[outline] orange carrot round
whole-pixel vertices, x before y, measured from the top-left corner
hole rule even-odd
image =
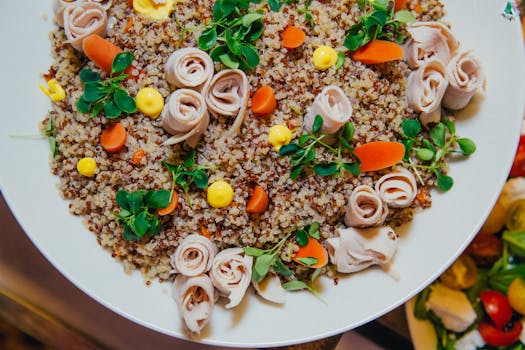
[[[295,26],[289,25],[284,31],[282,35],[282,47],[289,49],[294,49],[300,46],[304,43],[306,36],[305,32],[300,28]]]
[[[137,149],[132,155],[132,161],[135,165],[139,164],[142,159],[145,155],[145,153],[143,149]]]
[[[373,171],[383,169],[395,165],[403,159],[405,152],[405,148],[403,144],[398,142],[380,141],[373,141],[365,144],[354,149],[354,152],[361,161],[360,170],[363,172]]]
[[[178,205],[179,199],[178,200],[178,195],[175,191],[174,193],[173,191],[172,196],[170,203],[167,207],[157,209],[157,211],[158,215],[163,216],[170,214],[175,210]]]
[[[201,229],[201,235],[209,239],[211,236],[211,232],[204,226],[202,226]]]
[[[351,57],[355,61],[359,61],[366,64],[375,64],[387,62],[402,59],[404,56],[404,51],[402,46],[390,41],[382,40],[375,40],[370,42],[353,53]]]
[[[303,258],[317,258],[317,263],[307,267],[314,268],[320,268],[325,266],[328,262],[328,253],[326,249],[315,239],[311,237],[308,237],[308,242],[306,246],[300,247],[293,257],[292,260],[298,263],[303,263],[298,259]]]
[[[112,153],[117,152],[125,145],[127,135],[126,130],[123,125],[119,123],[115,123],[110,126],[103,131],[100,138],[100,142],[102,146],[106,151]]]
[[[251,108],[254,114],[259,115],[267,115],[271,113],[276,109],[277,101],[276,101],[273,89],[270,86],[266,85],[260,88],[256,91],[252,97],[252,104]]]
[[[406,0],[395,0],[394,12],[395,10],[396,12],[403,8],[406,2]]]
[[[269,199],[267,194],[265,190],[261,187],[256,185],[254,189],[253,193],[247,204],[246,212],[251,213],[262,213],[268,209],[269,203]]]

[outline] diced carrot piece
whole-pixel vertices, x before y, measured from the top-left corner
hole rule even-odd
[[[361,161],[360,168],[362,172],[374,171],[386,168],[394,165],[398,163],[403,159],[405,152],[405,148],[403,144],[398,142],[378,141],[374,141],[355,148],[354,152]]]
[[[293,257],[292,260],[301,264],[300,258],[317,258],[317,263],[307,267],[314,268],[320,268],[325,266],[328,262],[328,253],[326,249],[321,245],[319,241],[311,237],[308,237],[308,242],[306,246],[300,247]]]

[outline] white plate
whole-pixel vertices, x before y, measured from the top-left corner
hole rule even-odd
[[[314,340],[356,327],[381,315],[404,302],[433,280],[462,251],[487,215],[506,178],[517,142],[522,111],[524,91],[524,77],[523,52],[520,48],[522,38],[518,21],[509,21],[500,15],[506,2],[490,0],[446,1],[453,31],[462,42],[462,49],[474,48],[485,67],[488,81],[485,96],[477,98],[477,104],[468,108],[458,123],[458,132],[477,141],[478,151],[467,161],[454,163],[450,172],[456,182],[454,187],[447,195],[434,194],[433,208],[418,215],[402,236],[394,267],[402,277],[398,283],[377,269],[340,279],[338,287],[326,279],[322,293],[328,302],[327,307],[307,293],[290,294],[284,307],[270,306],[252,295],[234,312],[217,307],[202,341],[209,344],[247,347],[275,346]],[[1,190],[20,223],[38,248],[67,278],[92,297],[116,312],[147,327],[178,337],[184,337],[175,304],[171,299],[168,284],[154,283],[147,288],[138,274],[127,276],[119,264],[97,245],[94,235],[81,226],[80,219],[68,214],[68,203],[60,199],[56,186],[57,180],[50,173],[48,166],[49,148],[44,140],[24,140],[9,138],[8,134],[33,133],[49,107],[49,101],[37,88],[40,73],[46,72],[50,62],[47,32],[52,28],[51,1],[2,1],[0,16],[0,30],[3,48],[0,60],[2,75],[0,91],[2,130],[0,134],[1,165],[0,176]]]

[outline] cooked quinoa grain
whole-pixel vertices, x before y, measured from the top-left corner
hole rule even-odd
[[[274,124],[284,124],[294,131],[294,138],[301,134],[303,114],[323,87],[333,84],[342,88],[351,101],[354,112],[351,120],[355,125],[355,146],[374,140],[400,140],[400,126],[403,118],[417,116],[406,104],[405,85],[409,69],[403,61],[371,66],[352,61],[348,55],[341,69],[316,70],[311,60],[313,52],[319,45],[329,45],[337,51],[347,52],[343,42],[346,32],[361,14],[355,1],[313,1],[310,6],[316,25],[313,30],[297,10],[306,6],[302,0],[296,4],[286,5],[278,12],[267,11],[264,4],[251,4],[264,9],[264,34],[256,43],[261,60],[256,69],[247,74],[252,92],[264,85],[272,85],[278,103],[276,112],[269,118],[256,117],[249,110],[240,132],[233,138],[221,137],[233,120],[212,117],[207,131],[197,147],[197,164],[207,167],[210,183],[216,180],[227,180],[235,191],[232,205],[222,209],[209,207],[205,191],[192,187],[188,198],[178,189],[180,202],[174,214],[161,217],[163,229],[159,235],[132,242],[123,239],[121,226],[113,214],[120,210],[115,201],[117,190],[171,189],[171,175],[160,162],[164,160],[174,164],[186,154],[180,146],[163,146],[169,136],[159,122],[139,113],[119,118],[128,133],[126,144],[121,151],[111,154],[104,151],[99,142],[101,132],[112,122],[100,116],[93,118],[76,111],[74,107],[83,90],[78,74],[83,67],[97,70],[90,61],[67,44],[62,28],[50,33],[55,60],[47,76],[54,76],[67,91],[67,99],[55,105],[50,113],[57,127],[58,154],[51,162],[51,170],[60,180],[58,187],[63,197],[69,201],[71,214],[83,216],[86,227],[96,236],[98,243],[124,264],[126,271],[140,270],[147,279],[170,280],[170,256],[184,236],[207,229],[220,249],[231,246],[267,247],[276,243],[288,232],[316,221],[321,224],[321,237],[326,238],[334,234],[336,226],[341,224],[348,194],[357,184],[372,184],[382,173],[367,173],[359,176],[321,177],[308,172],[294,181],[289,179],[290,165],[287,157],[279,157],[268,142],[268,130]],[[116,2],[107,15],[115,18],[107,38],[123,49],[134,53],[136,66],[140,73],[138,81],[127,80],[124,85],[132,97],[143,87],[155,87],[165,99],[174,90],[164,78],[164,66],[170,54],[179,47],[195,46],[203,22],[211,17],[211,1],[176,1],[174,19],[154,21],[133,12],[123,0]],[[422,20],[436,20],[443,16],[443,7],[438,0],[408,1],[408,7]],[[280,34],[289,23],[304,28],[307,34],[305,42],[300,48],[291,51],[281,48]],[[260,215],[248,215],[245,209],[252,187],[257,184],[266,191],[270,200],[269,209]],[[83,176],[76,171],[77,160],[86,157],[93,157],[98,168],[92,178]],[[389,223],[396,226],[412,219],[413,208],[391,211]],[[290,261],[296,246],[290,242],[281,252],[282,261]],[[145,155],[136,165],[133,161],[132,154],[141,148]],[[327,268],[325,272],[333,276],[333,270]],[[431,175],[422,173],[428,181]],[[215,70],[224,68],[217,64]]]

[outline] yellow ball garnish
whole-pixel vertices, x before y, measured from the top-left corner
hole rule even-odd
[[[157,118],[160,114],[163,109],[164,105],[164,99],[162,95],[154,88],[143,88],[139,90],[136,96],[136,102],[138,110],[144,114],[152,118]]]
[[[332,48],[328,46],[320,46],[314,51],[313,56],[313,63],[316,69],[321,70],[325,70],[336,64],[338,59],[337,52]]]
[[[233,189],[230,184],[223,180],[219,180],[210,185],[207,192],[207,198],[208,202],[212,207],[217,208],[222,208],[226,207],[233,201],[234,193]]]
[[[269,143],[273,146],[274,150],[278,152],[281,147],[290,143],[292,139],[292,132],[287,126],[279,124],[272,126],[269,130]]]
[[[165,19],[169,18],[174,8],[174,0],[133,0],[133,7],[136,12],[146,15],[154,19]]]
[[[66,93],[62,86],[60,85],[56,79],[52,79],[47,82],[48,86],[48,88],[41,84],[38,84],[38,86],[43,93],[50,98],[53,102],[57,102],[61,101],[66,98]]]
[[[89,157],[85,157],[85,158],[80,159],[77,164],[77,169],[79,173],[85,176],[89,177],[93,177],[97,168],[96,163],[96,162],[93,158]]]

